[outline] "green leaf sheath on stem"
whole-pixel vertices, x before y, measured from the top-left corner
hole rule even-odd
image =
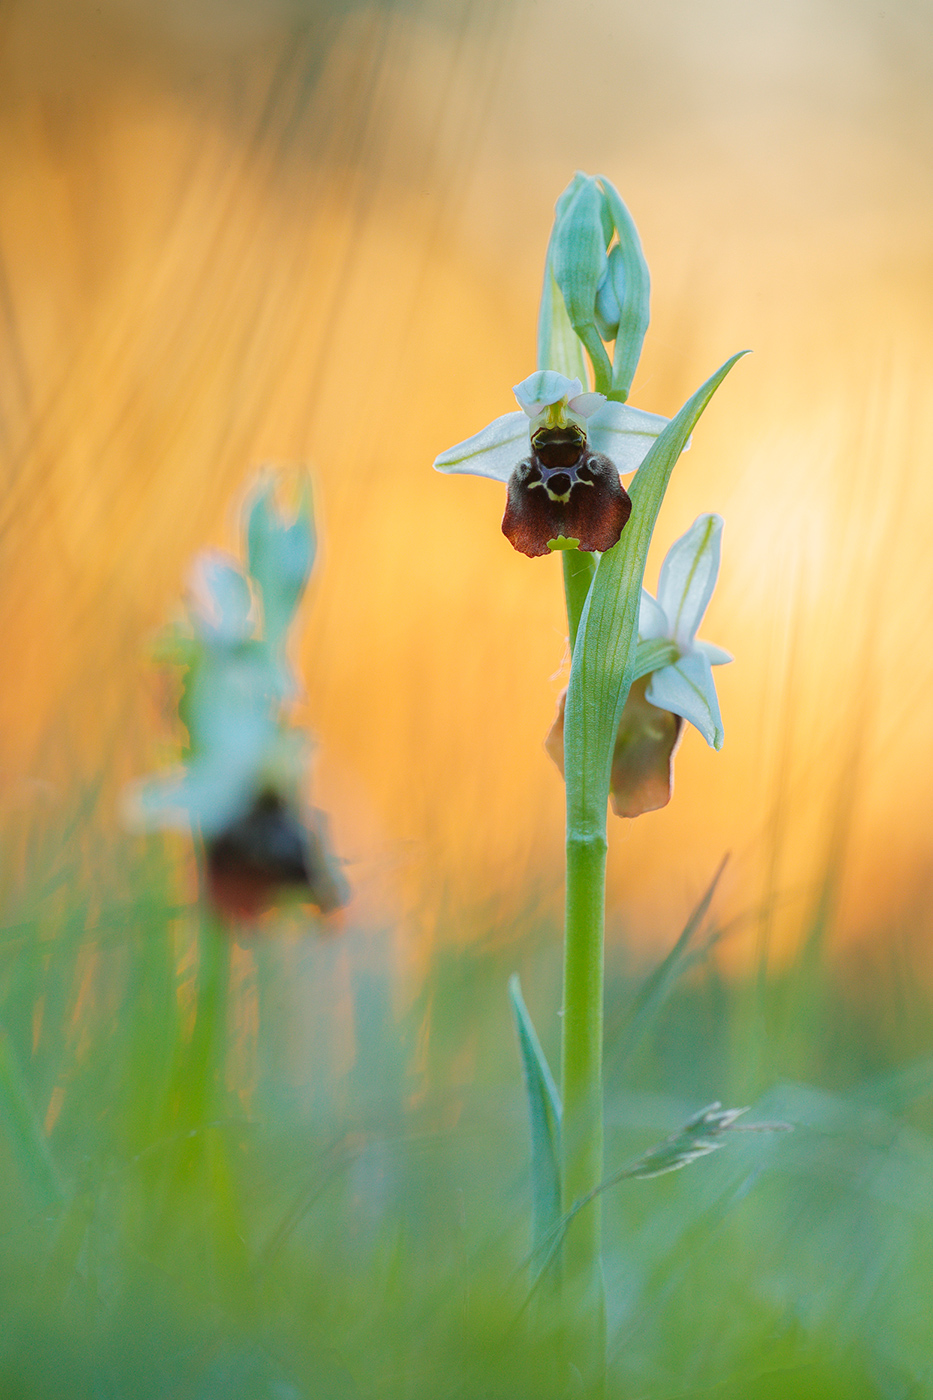
[[[561,1110],[558,1092],[523,998],[518,975],[513,975],[509,982],[509,991],[521,1052],[531,1130],[531,1153],[533,1208],[533,1248],[536,1252],[548,1238],[561,1217],[560,1166],[560,1126]]]

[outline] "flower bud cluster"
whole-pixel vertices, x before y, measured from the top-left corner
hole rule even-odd
[[[539,329],[539,364],[548,365],[552,358],[549,340],[552,330],[554,292],[561,296],[572,330],[585,348],[592,365],[595,389],[615,401],[626,402],[649,322],[650,277],[633,220],[617,191],[607,179],[578,172],[557,202],[554,226],[548,250],[541,323]],[[615,343],[611,360],[607,347]]]

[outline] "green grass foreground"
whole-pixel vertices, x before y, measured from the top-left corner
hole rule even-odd
[[[231,946],[177,901],[177,884],[159,844],[125,850],[92,880],[75,830],[30,851],[30,884],[11,899],[0,959],[0,1389],[3,1400],[115,1400],[130,1397],[243,1400],[507,1400],[579,1394],[535,1326],[537,1295],[528,1308],[529,1198],[526,1109],[505,984],[516,967],[551,1061],[558,1040],[559,933],[539,925],[505,951],[488,951],[501,933],[490,919],[467,950],[440,956],[414,1001],[399,988],[385,940],[351,930],[329,941],[295,934],[254,940],[231,974]],[[710,1100],[754,1106],[745,1120],[788,1119],[794,1133],[734,1134],[723,1150],[659,1179],[624,1181],[604,1194],[611,1397],[679,1397],[919,1397],[933,1394],[933,1112],[930,1000],[915,972],[890,948],[861,979],[828,971],[815,927],[795,964],[770,980],[724,981],[707,951],[717,925],[707,916],[659,969],[626,970],[612,954],[608,970],[607,1161],[612,1170],[659,1141]]]

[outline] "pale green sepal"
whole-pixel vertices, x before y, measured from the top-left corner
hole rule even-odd
[[[266,641],[274,648],[284,647],[285,637],[311,573],[316,553],[316,544],[310,478],[302,474],[297,511],[291,524],[286,524],[276,505],[277,476],[269,474],[259,485],[247,507],[247,551],[249,572],[261,591]]]
[[[618,247],[613,247],[607,257],[607,266],[597,291],[594,314],[597,327],[604,342],[613,342],[617,337],[621,310],[619,300],[616,293],[611,270],[613,262],[622,256]]]
[[[632,678],[633,682],[652,672],[671,665],[677,661],[679,654],[676,645],[662,637],[650,639],[638,639],[635,663]]]
[[[575,839],[605,839],[611,759],[621,714],[631,684],[636,652],[636,633],[642,581],[649,544],[671,472],[706,405],[734,364],[747,352],[733,356],[697,390],[652,445],[630,489],[633,505],[632,515],[617,544],[602,555],[584,607],[574,649],[564,728],[568,834]]]
[[[534,418],[547,406],[557,404],[563,399],[568,400],[583,393],[583,382],[577,377],[571,378],[553,370],[537,370],[513,387],[513,392],[522,409],[529,418]],[[603,402],[603,396],[599,396],[599,404]]]
[[[660,639],[671,641],[669,624],[667,616],[660,604],[646,589],[642,588],[639,608],[638,631],[639,642]]]
[[[654,672],[645,693],[645,697],[649,703],[682,717],[698,729],[708,743],[717,750],[722,747],[724,736],[718,700],[709,660],[702,652],[694,651]]]
[[[611,382],[611,397],[625,402],[639,361],[650,317],[650,277],[635,224],[617,191],[607,177],[599,176],[600,184],[619,237],[619,244],[610,252],[607,271],[619,309]]]
[[[609,400],[600,407],[587,421],[587,440],[591,448],[610,457],[621,475],[627,475],[637,470],[654,442],[670,421],[665,417]]]
[[[725,649],[701,640],[695,640],[694,649],[704,653],[711,665],[721,665],[731,663],[734,659],[733,655]]]
[[[602,215],[602,195],[595,180],[578,173],[574,180],[575,188],[562,214],[558,217],[551,240],[550,261],[557,284],[563,297],[570,323],[584,345],[592,364],[596,391],[608,394],[612,384],[612,367],[595,323],[595,307],[597,290],[607,264]]]
[[[519,978],[513,973],[508,986],[520,1046],[530,1121],[531,1136],[533,1214],[533,1245],[536,1252],[550,1238],[561,1217],[560,1162],[560,1134],[561,1106],[558,1091],[522,996]]]
[[[667,553],[660,570],[657,598],[671,625],[674,637],[683,648],[690,646],[711,598],[719,571],[723,520],[717,513],[701,515],[686,533],[675,542]]]
[[[522,411],[513,411],[495,419],[478,433],[442,453],[435,459],[434,468],[441,472],[479,475],[506,483],[515,467],[530,451],[529,417]]]

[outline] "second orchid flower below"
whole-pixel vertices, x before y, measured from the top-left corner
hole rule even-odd
[[[631,818],[666,806],[673,792],[673,760],[686,720],[693,724],[713,748],[721,748],[724,737],[720,710],[711,668],[733,660],[728,652],[695,636],[711,597],[719,571],[722,518],[714,513],[700,516],[689,530],[670,549],[660,570],[657,599],[642,589],[635,677],[622,713],[612,760],[610,800],[615,815]],[[558,714],[544,745],[563,773],[564,692],[560,698]]]

